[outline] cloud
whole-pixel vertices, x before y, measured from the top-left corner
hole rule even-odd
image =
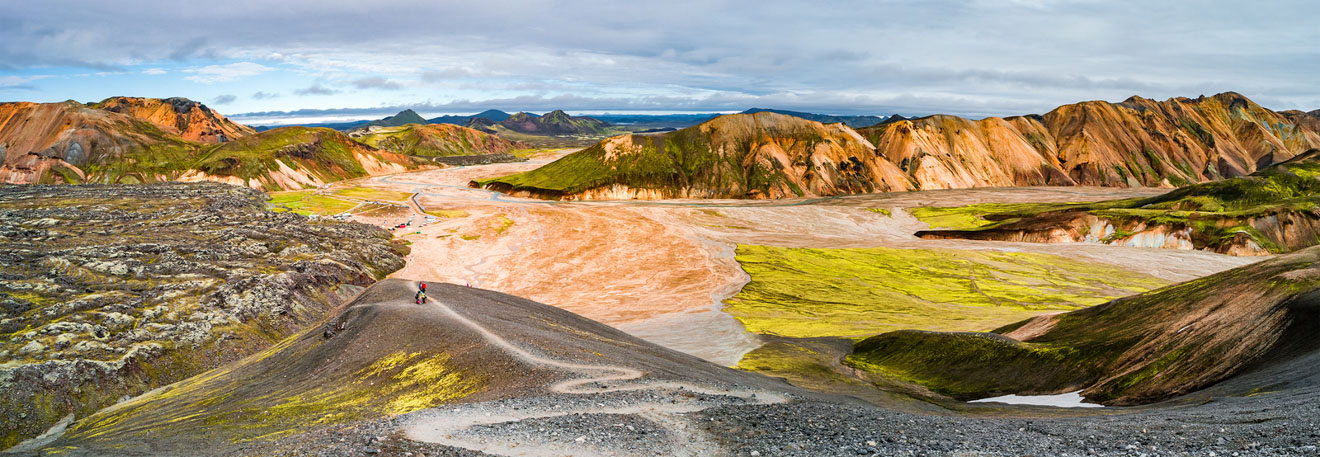
[[[162,75],[167,74],[167,71],[161,68],[149,68],[141,71],[142,74],[147,75]]]
[[[362,89],[399,90],[403,87],[400,83],[380,77],[368,77],[355,80],[351,83],[357,88]]]
[[[204,51],[204,47],[207,43],[207,38],[203,37],[197,37],[187,41],[177,48],[174,49],[168,56],[170,60],[185,60],[192,57],[200,55],[211,55],[212,53]]]
[[[259,100],[271,99],[279,97],[279,93],[271,93],[263,91],[259,91],[252,94],[251,97],[252,99]]]
[[[230,82],[256,75],[273,70],[273,68],[251,62],[237,62],[223,65],[213,65],[184,69],[183,72],[191,74],[183,79],[204,84],[211,84],[219,82]]]
[[[317,84],[306,88],[295,90],[294,93],[298,95],[332,95],[337,94],[341,91],[321,86],[323,85]]]
[[[74,9],[62,2],[0,2],[0,71],[16,74],[41,68],[92,68],[105,71],[160,65],[180,61],[199,66],[180,76],[205,84],[236,81],[253,74],[216,69],[236,60],[267,65],[297,86],[319,81],[337,88],[395,90],[397,85],[419,101],[453,102],[572,95],[604,103],[645,104],[667,99],[684,106],[747,98],[804,105],[820,100],[820,111],[850,100],[877,104],[850,108],[854,111],[881,111],[896,101],[924,109],[927,103],[941,103],[937,111],[1000,114],[1043,111],[1059,104],[1091,99],[1122,99],[1134,94],[1157,98],[1233,89],[1277,103],[1274,108],[1319,108],[1320,92],[1320,28],[1313,26],[1320,2],[1297,0],[1252,3],[1232,0],[1204,0],[1192,8],[1177,2],[1073,0],[959,0],[852,2],[808,6],[792,0],[674,0],[661,9],[647,3],[594,0],[559,2],[421,2],[402,8],[342,0],[285,0],[280,8],[266,8],[262,0],[233,0],[221,8],[204,11],[147,0],[81,2]],[[262,90],[283,92],[282,105],[323,106],[324,99],[310,98],[336,89],[295,92],[296,86],[244,87],[239,94]],[[122,90],[109,80],[96,90],[112,93]],[[390,104],[407,104],[404,92]]]
[[[47,75],[25,76],[8,76],[0,75],[0,91],[9,90],[13,90],[36,91],[40,89],[37,86],[30,84],[31,82],[51,77]]]
[[[227,94],[217,96],[213,99],[212,104],[217,105],[223,105],[232,103],[236,101],[237,97],[235,95]]]
[[[469,69],[456,67],[454,68],[447,68],[443,70],[433,71],[425,71],[420,74],[420,79],[425,82],[433,83],[440,82],[445,82],[474,76],[476,73]]]

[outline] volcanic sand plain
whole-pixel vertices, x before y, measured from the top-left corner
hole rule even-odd
[[[727,366],[735,365],[743,354],[759,346],[761,341],[723,308],[750,279],[735,257],[739,245],[824,249],[847,248],[885,248],[1012,253],[1030,256],[1051,255],[1151,279],[1145,287],[1188,280],[1260,260],[1193,251],[1084,244],[1049,244],[920,239],[911,234],[930,227],[903,209],[983,203],[1077,202],[1158,195],[1169,189],[1149,188],[1043,187],[946,190],[778,200],[694,200],[561,202],[517,198],[467,186],[469,181],[507,175],[540,167],[569,151],[536,155],[526,162],[449,168],[356,179],[333,184],[319,190],[371,201],[373,196],[389,196],[392,209],[353,215],[354,220],[384,227],[412,223],[393,232],[411,246],[407,266],[391,277],[427,278],[494,290],[553,305],[618,328],[641,338]],[[1066,308],[1043,308],[998,315],[998,325]],[[990,330],[990,322],[972,322],[952,330]],[[1136,292],[1114,290],[1112,298]],[[434,222],[427,222],[422,213],[433,215]]]

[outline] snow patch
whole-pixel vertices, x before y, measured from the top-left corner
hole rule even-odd
[[[1070,408],[1096,408],[1103,407],[1103,405],[1091,403],[1084,403],[1084,398],[1080,395],[1080,391],[1076,391],[1054,395],[1021,396],[1017,395],[1009,395],[973,400],[968,403],[998,403],[1020,405],[1025,405],[1048,406]]]

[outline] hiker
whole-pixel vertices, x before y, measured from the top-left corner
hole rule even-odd
[[[426,294],[424,290],[419,290],[415,295],[415,300],[417,304],[422,304],[426,302]]]

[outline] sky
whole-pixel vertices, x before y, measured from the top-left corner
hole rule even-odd
[[[0,101],[93,101],[116,95],[192,98],[240,121],[257,124],[375,118],[410,107],[426,115],[478,112],[487,109],[542,112],[561,108],[571,113],[638,112],[734,112],[757,106],[834,114],[919,115],[942,113],[977,117],[1047,112],[1056,106],[1085,100],[1120,101],[1134,95],[1157,99],[1237,91],[1271,109],[1320,110],[1320,1],[885,0],[816,2],[798,1],[447,1],[229,0],[222,2],[116,0],[112,1],[4,0],[0,2]]]

